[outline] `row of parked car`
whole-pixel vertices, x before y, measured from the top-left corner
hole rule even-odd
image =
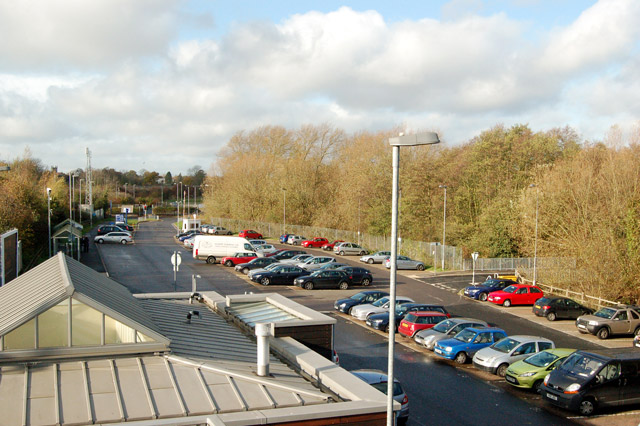
[[[402,336],[413,338],[416,343],[433,352],[436,356],[461,364],[471,361],[476,368],[504,377],[507,382],[515,387],[532,389],[541,394],[544,399],[553,404],[588,415],[592,414],[598,406],[615,406],[640,402],[640,349],[640,330],[636,335],[633,348],[591,351],[584,351],[568,348],[556,348],[554,342],[543,337],[518,335],[510,336],[502,329],[491,325],[484,321],[472,318],[451,318],[445,307],[440,305],[418,303],[407,297],[397,296],[395,311],[396,331]],[[337,300],[334,305],[335,309],[365,322],[368,327],[389,332],[389,299],[387,292],[375,290],[358,292],[349,298]],[[639,313],[639,307],[622,307]],[[534,306],[533,311],[542,309]],[[560,319],[557,315],[553,320]]]
[[[96,235],[94,238],[94,242],[98,244],[109,243],[116,243],[125,244],[133,242],[133,234],[134,229],[132,226],[122,222],[115,222],[117,223],[99,225]]]

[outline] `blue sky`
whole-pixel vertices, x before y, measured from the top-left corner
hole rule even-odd
[[[536,132],[570,125],[584,140],[609,140],[614,127],[624,143],[637,142],[640,107],[640,56],[640,2],[633,0],[565,1],[519,0],[384,1],[322,2],[298,1],[74,0],[0,1],[0,160],[10,161],[27,153],[63,171],[84,167],[86,146],[93,152],[93,167],[182,173],[197,164],[208,171],[215,163],[217,153],[235,133],[271,124],[296,129],[305,124],[328,124],[350,133],[404,128],[406,132],[436,130],[447,147],[462,144],[495,125],[527,124]]]

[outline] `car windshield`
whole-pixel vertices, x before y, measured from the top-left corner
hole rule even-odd
[[[365,299],[367,296],[368,295],[362,292],[360,292],[351,296],[350,298],[354,300],[359,301]]]
[[[381,383],[372,384],[373,387],[387,395],[388,386],[388,382],[379,382]],[[403,392],[402,388],[399,383],[394,383],[393,392],[394,396],[398,396],[403,394]]]
[[[488,280],[484,282],[478,285],[481,285],[479,286],[491,287],[496,285],[497,283],[497,281],[493,280]]]
[[[389,299],[388,297],[384,297],[380,299],[371,304],[374,306],[379,307],[387,303]]]
[[[517,288],[518,287],[512,286],[507,286],[503,291],[503,292],[510,293],[514,293]]]
[[[445,333],[454,326],[455,326],[455,322],[454,322],[450,320],[446,320],[439,323],[431,329],[441,333]]]
[[[274,269],[279,267],[280,265],[276,263],[272,263],[268,265],[263,269],[268,270],[274,270]]]
[[[607,308],[601,308],[601,309],[597,311],[594,315],[601,318],[610,319],[616,314],[616,310],[615,309]]]
[[[546,367],[553,363],[553,362],[559,358],[558,356],[546,351],[542,351],[525,359],[524,362],[528,364],[532,365],[536,367]]]
[[[468,329],[467,329],[460,331],[455,337],[454,335],[454,339],[461,341],[465,343],[470,343],[475,337],[477,333],[475,331]]]
[[[585,354],[575,353],[567,358],[561,365],[559,369],[563,371],[587,378],[593,376],[603,366],[603,362],[597,359],[591,357]]]
[[[414,305],[398,305],[400,306],[396,306],[396,310],[395,311],[397,315],[402,315],[408,311],[408,309],[412,307]]]
[[[501,340],[493,345],[492,344],[492,348],[500,352],[507,353],[511,352],[514,348],[520,344],[521,342],[518,341],[511,338],[506,338]]]

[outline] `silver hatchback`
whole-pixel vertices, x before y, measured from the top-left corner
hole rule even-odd
[[[345,255],[358,255],[363,256],[368,252],[363,247],[357,244],[349,242],[344,242],[339,245],[334,246],[334,253],[344,256]]]
[[[415,342],[425,347],[430,350],[434,350],[436,343],[454,336],[459,332],[468,327],[488,327],[488,325],[485,321],[469,318],[451,318],[446,320],[442,321],[432,328],[419,331],[414,337]]]
[[[534,336],[517,335],[507,337],[490,346],[480,350],[473,356],[473,365],[478,369],[496,374],[502,377],[504,377],[509,366],[515,362],[525,359],[534,354],[547,349],[551,349],[555,348],[554,342],[546,338]]]
[[[132,236],[129,232],[121,231],[114,232],[110,232],[103,235],[99,235],[94,238],[94,243],[102,244],[106,242],[115,243],[125,244],[133,242]]]

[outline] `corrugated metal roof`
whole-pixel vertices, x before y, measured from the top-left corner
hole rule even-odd
[[[3,335],[72,295],[77,299],[126,324],[149,335],[159,341],[168,343],[167,339],[161,335],[160,330],[137,300],[125,287],[118,283],[60,252],[55,256],[15,279],[0,288],[0,335]]]
[[[251,327],[254,327],[256,323],[284,322],[288,321],[301,320],[298,317],[266,301],[261,301],[259,302],[233,303],[227,309],[228,313],[242,321]]]

